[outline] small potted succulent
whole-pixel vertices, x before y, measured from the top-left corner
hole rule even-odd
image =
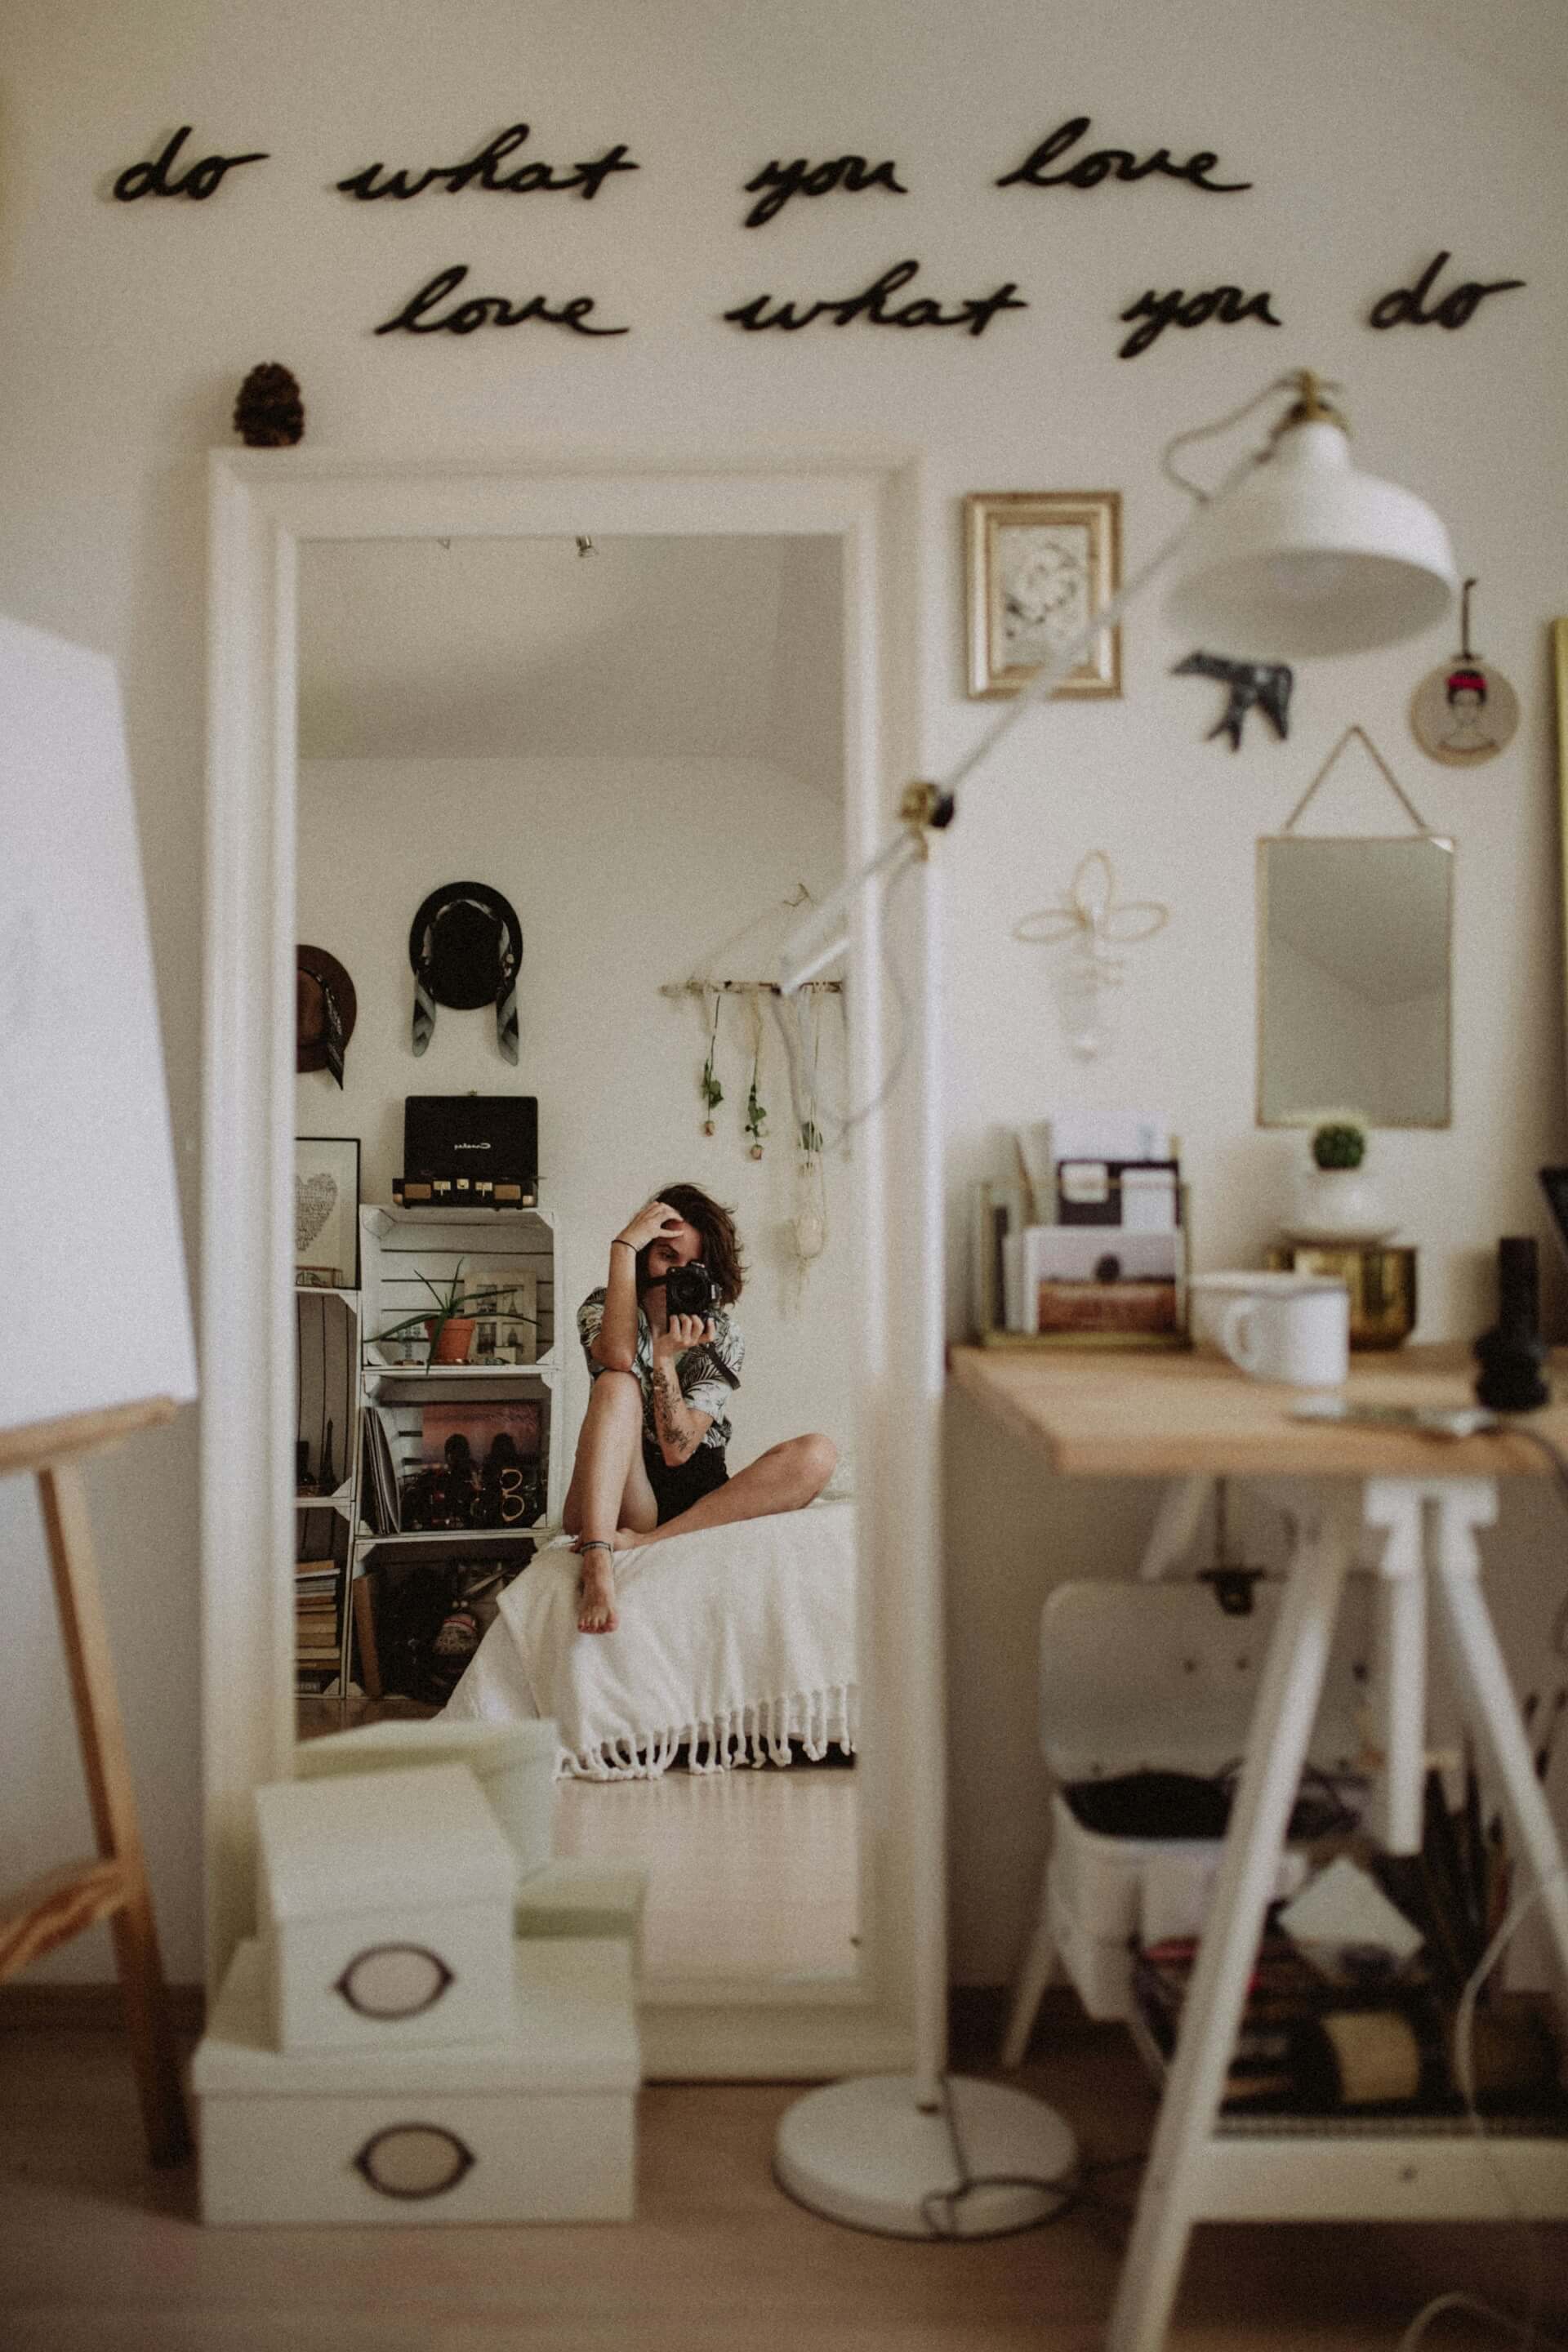
[[[495,1281],[466,1290],[462,1284],[462,1264],[460,1260],[444,1291],[422,1274],[419,1277],[435,1303],[435,1312],[421,1310],[374,1334],[377,1343],[405,1339],[421,1331],[428,1341],[429,1365],[456,1365],[467,1362],[478,1316],[489,1307],[493,1309]]]
[[[1369,1245],[1386,1241],[1395,1230],[1366,1168],[1367,1128],[1356,1113],[1337,1111],[1321,1116],[1310,1131],[1310,1165],[1298,1171],[1294,1183],[1290,1238],[1298,1242]]]

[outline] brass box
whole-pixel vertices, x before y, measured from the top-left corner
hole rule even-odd
[[[1346,1283],[1350,1297],[1350,1345],[1352,1349],[1373,1350],[1396,1348],[1411,1336],[1417,1316],[1416,1252],[1414,1246],[1303,1244],[1284,1243],[1272,1246],[1268,1253],[1268,1269],[1333,1277]]]

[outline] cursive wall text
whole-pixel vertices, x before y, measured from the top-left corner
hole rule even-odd
[[[745,193],[759,194],[759,201],[744,217],[742,226],[755,228],[773,217],[792,196],[819,197],[842,186],[847,193],[858,193],[879,186],[895,194],[910,192],[896,177],[896,163],[889,159],[871,167],[864,157],[847,154],[815,165],[804,158],[786,163],[775,158],[743,185]]]
[[[1512,278],[1484,283],[1470,281],[1459,285],[1429,309],[1423,310],[1423,302],[1451,257],[1447,250],[1437,253],[1413,288],[1394,289],[1379,299],[1370,313],[1369,324],[1382,331],[1404,322],[1421,327],[1436,323],[1447,330],[1457,330],[1468,324],[1483,299],[1493,294],[1522,288],[1527,281]]]
[[[1271,295],[1266,290],[1247,298],[1238,287],[1225,285],[1188,296],[1182,288],[1161,294],[1151,289],[1118,316],[1122,322],[1143,321],[1120,346],[1117,356],[1128,360],[1149,349],[1168,326],[1192,330],[1214,320],[1222,324],[1235,323],[1250,317],[1275,328],[1283,323],[1269,308]]]
[[[532,322],[559,326],[577,333],[600,337],[624,335],[631,331],[626,327],[601,327],[586,323],[595,306],[594,298],[578,295],[552,310],[542,293],[517,306],[499,296],[468,297],[440,318],[428,315],[463,283],[468,274],[467,265],[455,265],[436,274],[408,302],[401,311],[374,329],[377,336],[402,331],[413,334],[450,333],[464,336],[488,325],[509,327]]]
[[[994,183],[1000,188],[1020,184],[1040,188],[1061,186],[1085,190],[1096,187],[1110,177],[1126,184],[1156,174],[1181,181],[1206,193],[1237,193],[1251,188],[1252,183],[1220,183],[1208,176],[1220,161],[1213,151],[1196,151],[1183,163],[1174,163],[1167,147],[1159,147],[1140,163],[1131,151],[1112,146],[1081,155],[1061,171],[1048,170],[1090,130],[1089,115],[1071,117],[1040,142],[1021,165]]]
[[[145,195],[184,196],[198,202],[210,198],[229,171],[251,162],[269,159],[267,151],[256,151],[227,156],[212,154],[190,165],[182,178],[171,174],[179,150],[191,132],[191,124],[179,127],[156,159],[138,163],[123,170],[113,183],[112,194],[116,200],[127,204]]]
[[[459,164],[428,167],[415,173],[402,168],[377,181],[386,168],[378,161],[335,184],[339,190],[361,201],[388,197],[407,201],[439,184],[445,193],[458,193],[471,186],[492,193],[579,192],[590,201],[611,174],[639,169],[621,142],[595,160],[575,163],[569,172],[556,173],[548,163],[531,160],[505,173],[498,168],[530,140],[531,125],[520,121],[497,133],[478,154]]]
[[[962,327],[977,339],[1000,311],[1030,307],[1018,297],[1016,282],[1007,281],[989,296],[962,300],[956,307],[947,310],[933,298],[918,297],[897,308],[889,308],[889,298],[916,277],[921,264],[911,257],[893,266],[863,292],[846,299],[816,300],[798,310],[793,301],[780,301],[770,314],[771,295],[765,293],[722,314],[724,320],[750,332],[773,328],[795,331],[825,318],[839,328],[858,320],[873,325],[914,329]]]

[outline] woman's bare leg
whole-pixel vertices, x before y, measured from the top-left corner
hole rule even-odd
[[[615,1631],[617,1622],[614,1602],[613,1547],[626,1548],[616,1535],[623,1522],[636,1528],[653,1526],[658,1509],[641,1462],[642,1399],[639,1382],[633,1373],[605,1370],[594,1381],[576,1450],[573,1476],[563,1511],[564,1530],[578,1537],[578,1549],[588,1544],[607,1548],[588,1549],[584,1559],[579,1630],[593,1633]]]
[[[815,1500],[833,1474],[838,1457],[833,1441],[818,1432],[779,1444],[675,1518],[643,1529],[623,1524],[616,1536],[617,1549],[627,1549],[703,1528],[800,1509]]]

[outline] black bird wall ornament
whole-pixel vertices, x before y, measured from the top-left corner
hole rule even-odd
[[[1288,736],[1288,712],[1293,680],[1292,667],[1285,664],[1237,661],[1196,651],[1173,667],[1172,675],[1200,675],[1226,684],[1229,698],[1222,717],[1205,740],[1222,734],[1228,736],[1233,752],[1239,750],[1245,717],[1255,708],[1261,710],[1280,740]]]

